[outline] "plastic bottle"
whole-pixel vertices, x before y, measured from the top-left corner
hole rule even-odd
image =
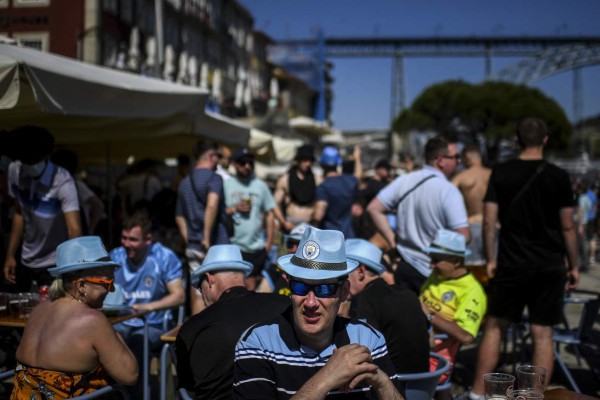
[[[33,280],[31,284],[30,290],[30,294],[32,297],[33,298],[39,300],[39,288],[36,280]]]

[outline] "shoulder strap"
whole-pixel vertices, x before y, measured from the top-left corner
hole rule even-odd
[[[189,177],[192,189],[192,190],[194,193],[199,202],[205,207],[204,203],[198,191],[194,181],[194,175],[195,169],[190,172]]]
[[[410,194],[425,182],[430,179],[435,177],[435,175],[429,175],[420,181],[413,187],[405,193],[404,194],[398,201],[396,204],[396,207]]]
[[[545,161],[543,163],[539,165],[534,173],[523,186],[520,190],[513,198],[510,203],[510,207],[512,207],[523,195],[530,187],[537,177],[542,173],[545,168],[547,164]]]

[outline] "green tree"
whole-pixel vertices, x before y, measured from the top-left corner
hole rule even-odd
[[[567,149],[571,133],[571,126],[562,109],[556,102],[537,89],[503,82],[488,81],[478,84],[472,84],[462,81],[447,81],[429,87],[415,100],[411,108],[402,111],[394,121],[393,129],[400,133],[406,133],[411,130],[433,130],[440,133],[453,132],[461,132],[474,139],[477,134],[484,134],[491,148],[495,148],[501,139],[513,140],[517,123],[527,117],[536,117],[545,121],[549,129],[548,149],[561,150]]]

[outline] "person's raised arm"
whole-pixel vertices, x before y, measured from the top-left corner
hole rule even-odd
[[[575,226],[573,219],[573,207],[566,207],[561,209],[560,210],[560,221],[563,239],[567,256],[568,268],[567,275],[568,281],[566,287],[568,291],[576,288],[579,282],[579,268],[577,250],[577,238]]]
[[[396,245],[395,236],[393,231],[390,226],[387,216],[388,211],[386,207],[379,199],[375,198],[368,204],[367,210],[377,230],[383,237],[386,241],[391,249],[395,249]]]
[[[496,268],[496,256],[495,251],[496,227],[498,219],[498,204],[493,202],[485,202],[484,205],[483,230],[483,235],[484,247],[487,264],[487,271],[488,277],[492,278],[495,276]]]
[[[353,150],[354,168],[354,175],[358,180],[360,182],[363,176],[363,171],[361,155],[361,151],[360,146],[356,145]]]

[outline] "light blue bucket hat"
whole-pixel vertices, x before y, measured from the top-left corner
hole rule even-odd
[[[464,258],[472,253],[466,246],[466,240],[465,236],[456,232],[444,229],[440,229],[437,233],[435,239],[429,247],[423,249],[426,254],[441,254],[455,256]]]
[[[47,270],[53,277],[57,277],[63,274],[84,269],[99,267],[112,267],[119,268],[120,266],[111,259],[104,246],[100,237],[96,236],[84,236],[72,239],[64,242],[57,246],[56,255],[56,266]]]
[[[358,266],[357,262],[346,257],[344,237],[342,232],[334,230],[322,230],[309,226],[305,231],[301,239],[297,250],[295,254],[285,255],[278,259],[278,264],[283,271],[293,277],[310,280],[322,280],[340,277],[349,274]]]
[[[345,243],[346,247],[346,257],[359,263],[364,265],[371,270],[379,275],[383,274],[386,270],[385,266],[381,264],[381,260],[383,253],[378,247],[364,239],[347,239]]]
[[[209,248],[205,258],[201,266],[192,272],[191,276],[192,284],[196,287],[199,280],[202,275],[207,272],[220,271],[238,271],[242,272],[247,276],[252,272],[253,266],[251,263],[243,260],[240,250],[236,245],[228,244],[222,245],[214,245]]]

